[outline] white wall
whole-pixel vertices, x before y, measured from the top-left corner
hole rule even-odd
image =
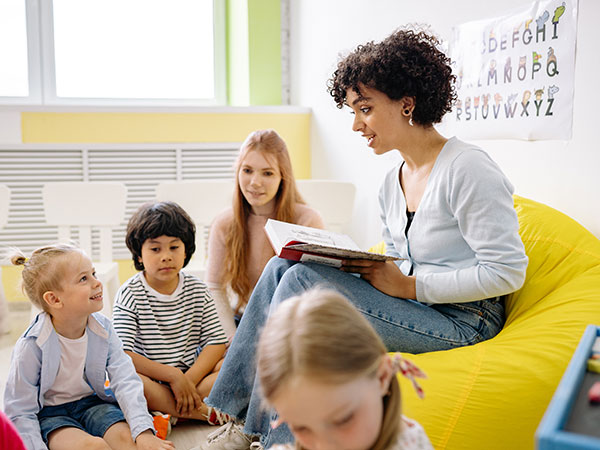
[[[347,110],[337,110],[326,90],[326,81],[332,74],[340,54],[345,54],[363,42],[382,39],[399,26],[409,23],[428,23],[444,39],[450,38],[452,26],[468,21],[496,16],[534,1],[514,0],[492,2],[477,0],[291,0],[291,104],[311,107],[313,111],[312,132],[312,177],[348,180],[356,183],[358,195],[352,229],[347,230],[363,248],[380,240],[377,200],[378,187],[386,171],[400,159],[398,153],[374,156],[362,137],[351,131],[351,116]],[[599,91],[600,59],[598,55],[600,4],[599,0],[579,0],[579,14],[574,109],[573,139],[569,141],[544,141],[490,140],[474,142],[487,150],[515,185],[516,193],[550,205],[568,214],[600,238],[600,147],[596,130],[600,96]]]
[[[21,116],[20,112],[12,111],[0,111],[0,144],[10,144],[21,143],[22,140],[21,135]]]

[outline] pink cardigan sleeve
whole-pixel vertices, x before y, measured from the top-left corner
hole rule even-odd
[[[225,235],[227,227],[231,221],[233,216],[232,210],[230,208],[216,217],[211,226],[209,234],[208,245],[208,252],[207,269],[205,277],[205,282],[210,289],[219,289],[224,288],[222,280],[224,268],[222,263],[225,257]]]

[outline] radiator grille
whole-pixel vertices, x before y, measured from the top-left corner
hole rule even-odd
[[[43,212],[41,190],[44,183],[56,181],[122,181],[128,189],[125,221],[113,232],[113,254],[116,259],[129,259],[129,253],[125,245],[125,228],[131,214],[143,203],[154,199],[156,185],[162,181],[172,181],[202,179],[232,179],[234,162],[237,155],[240,143],[184,144],[148,144],[142,145],[118,144],[90,146],[52,145],[28,145],[0,146],[0,183],[10,187],[11,193],[8,222],[5,228],[0,230],[0,247],[16,246],[27,253],[38,247],[56,241],[58,237],[57,228],[46,225]],[[98,258],[97,236],[93,235],[92,258]],[[71,237],[77,240],[76,234]]]

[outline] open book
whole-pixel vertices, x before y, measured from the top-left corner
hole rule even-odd
[[[346,235],[325,230],[279,221],[272,219],[268,219],[265,228],[266,234],[277,256],[287,259],[305,262],[315,262],[336,267],[341,267],[342,260],[349,259],[363,259],[379,261],[395,260],[399,258],[368,252],[362,251],[352,239]]]

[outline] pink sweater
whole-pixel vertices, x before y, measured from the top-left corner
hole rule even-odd
[[[5,414],[0,410],[0,449],[23,450],[27,450],[15,426]]]
[[[208,260],[205,281],[210,289],[226,289],[223,284],[225,249],[225,237],[226,231],[233,217],[233,210],[229,208],[215,218],[211,226],[208,243]],[[248,276],[252,287],[255,286],[266,264],[275,254],[267,238],[264,227],[268,218],[275,217],[252,215],[248,218],[249,236],[248,244],[249,250],[247,265]],[[304,204],[296,204],[296,224],[318,228],[325,228],[322,219],[318,212]]]

